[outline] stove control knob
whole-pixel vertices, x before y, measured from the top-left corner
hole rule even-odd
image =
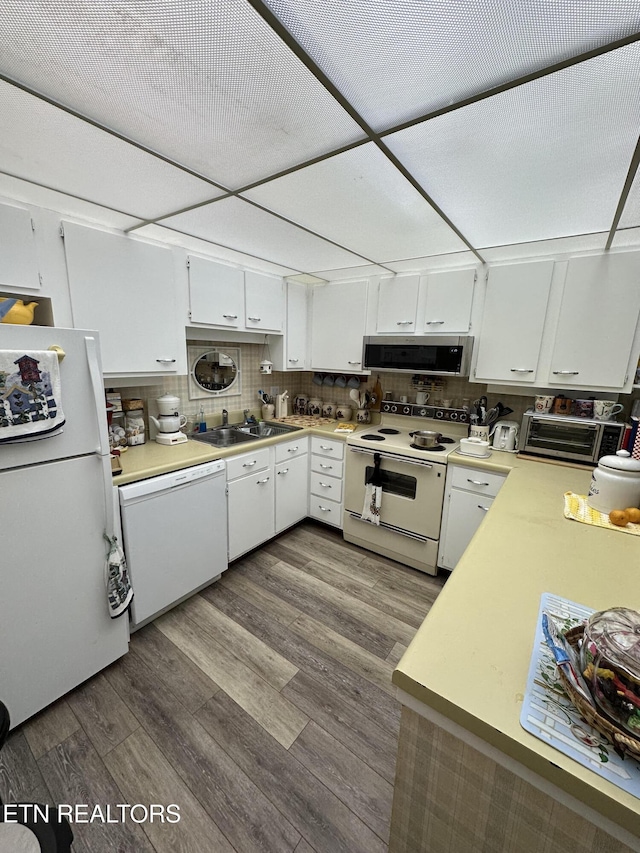
[[[453,421],[458,420],[458,413],[456,412],[451,412],[450,415],[450,420],[452,420]]]
[[[411,413],[411,407],[408,406],[404,406],[402,410],[402,413],[406,415],[412,414]]]
[[[464,412],[460,414],[459,419],[462,422],[466,422],[468,418],[467,414]]]
[[[421,409],[418,414],[422,417],[426,417],[427,415],[427,410],[425,409]]]
[[[438,419],[442,419],[444,416],[444,412],[441,410],[436,410],[435,415],[436,418]]]
[[[392,405],[389,410],[389,411],[393,413],[397,412],[397,406],[393,405]]]

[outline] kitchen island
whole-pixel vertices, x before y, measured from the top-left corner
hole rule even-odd
[[[403,705],[390,845],[390,853],[557,853],[640,850],[640,801],[523,730],[519,721],[542,593],[551,592],[597,610],[622,605],[640,610],[640,540],[635,536],[566,520],[563,516],[563,492],[588,493],[591,470],[535,461],[495,452],[488,461],[452,454],[448,462],[510,472],[487,516],[394,672],[393,680]]]

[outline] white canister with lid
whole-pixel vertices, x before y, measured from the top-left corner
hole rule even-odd
[[[620,450],[616,454],[602,457],[592,475],[592,480],[587,501],[590,507],[603,513],[609,513],[613,510],[640,506],[640,460],[633,459],[628,451]]]

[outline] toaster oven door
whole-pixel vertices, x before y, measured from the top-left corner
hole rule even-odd
[[[593,462],[597,457],[597,452],[600,433],[600,426],[592,423],[581,423],[576,420],[544,419],[535,417],[530,420],[524,451],[539,455],[584,462]]]

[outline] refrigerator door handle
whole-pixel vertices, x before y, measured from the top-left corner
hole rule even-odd
[[[108,435],[104,429],[104,425],[100,415],[101,411],[106,409],[103,384],[99,366],[97,343],[95,337],[85,336],[85,345],[87,356],[94,399],[100,445],[97,451],[101,456],[110,456],[110,451],[108,440]]]

